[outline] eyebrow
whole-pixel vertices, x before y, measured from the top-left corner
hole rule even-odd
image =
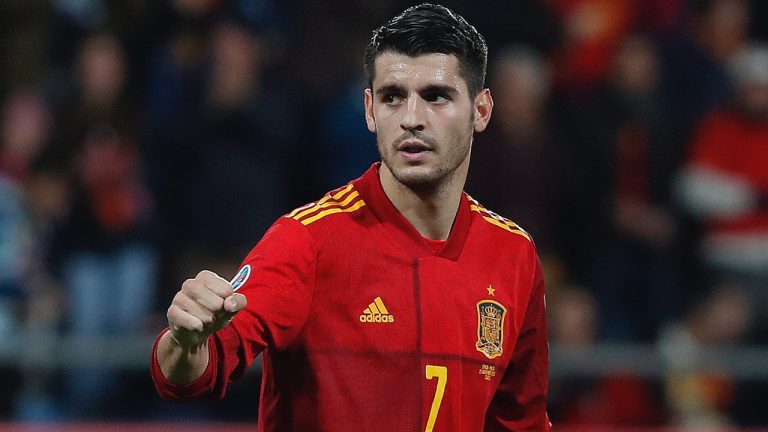
[[[449,85],[443,84],[431,84],[417,90],[420,93],[445,93],[450,95],[454,95],[458,93],[457,89]],[[375,95],[380,96],[378,95],[401,92],[404,92],[404,88],[402,86],[395,84],[388,84],[390,85],[385,85],[375,90]]]
[[[385,85],[376,89],[375,94],[378,96],[384,94],[403,92],[403,90],[402,86],[394,84],[388,84],[390,85]]]

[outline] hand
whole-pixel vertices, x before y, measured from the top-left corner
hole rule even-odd
[[[247,301],[245,295],[234,293],[230,283],[211,271],[203,270],[193,279],[187,279],[182,285],[181,289],[175,296],[167,312],[169,325],[174,342],[186,350],[195,350],[204,344],[210,335],[229,324],[236,313],[247,307]]]

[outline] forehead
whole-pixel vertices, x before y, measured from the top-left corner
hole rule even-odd
[[[375,76],[373,85],[374,89],[384,85],[419,86],[434,84],[448,85],[462,91],[466,90],[466,83],[459,71],[459,62],[457,57],[451,54],[431,53],[413,57],[405,54],[389,51],[385,51],[376,57],[374,64]]]

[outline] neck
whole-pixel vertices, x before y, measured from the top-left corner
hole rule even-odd
[[[414,227],[423,237],[435,240],[446,240],[450,233],[459,206],[464,183],[467,175],[468,157],[455,171],[433,187],[414,188],[399,182],[392,174],[388,167],[382,163],[379,172],[381,183],[385,193],[397,209]]]

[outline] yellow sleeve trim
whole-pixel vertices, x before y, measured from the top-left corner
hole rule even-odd
[[[479,213],[484,220],[511,233],[517,234],[526,238],[529,241],[533,241],[530,235],[518,225],[512,221],[501,216],[487,209],[481,205],[475,200],[468,195],[467,198],[470,202],[470,210]]]
[[[315,202],[312,202],[296,209],[287,215],[288,218],[296,218],[300,212],[303,214],[319,205],[321,205],[332,199],[337,200],[343,196],[348,192],[353,189],[353,184],[348,184],[348,185],[336,193],[332,195],[330,193],[326,194],[323,198]]]
[[[308,225],[329,215],[339,213],[344,213],[351,212],[355,211],[364,206],[365,206],[365,202],[363,200],[359,200],[353,205],[347,208],[333,208],[322,211],[317,214],[316,215],[300,221],[304,226]]]
[[[286,217],[291,218],[300,222],[306,226],[329,215],[338,213],[351,212],[363,207],[365,203],[360,197],[358,192],[354,189],[353,184],[348,185],[334,193],[329,193],[319,200],[298,208],[289,213]]]

